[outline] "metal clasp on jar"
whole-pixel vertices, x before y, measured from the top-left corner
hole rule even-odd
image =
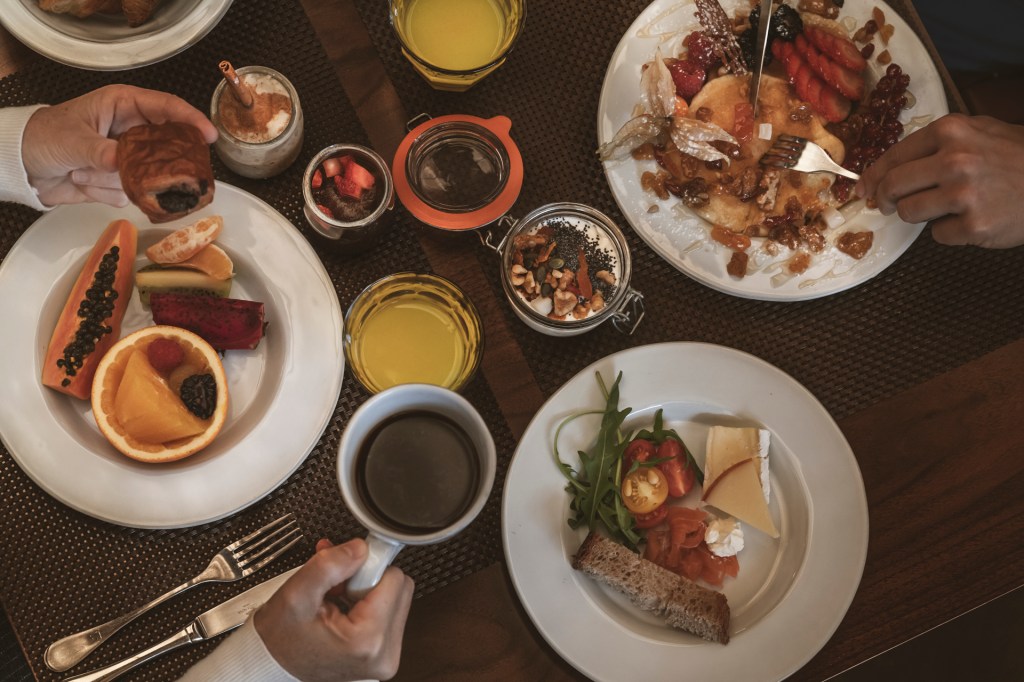
[[[613,313],[610,318],[614,327],[620,332],[630,336],[634,333],[645,315],[645,306],[643,294],[633,288],[627,288],[621,308]]]

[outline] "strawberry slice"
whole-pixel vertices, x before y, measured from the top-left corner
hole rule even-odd
[[[337,157],[329,157],[322,162],[324,173],[327,177],[337,177],[341,172],[341,165]]]
[[[326,206],[319,203],[315,205],[322,213],[330,218],[335,218],[333,212]]]
[[[849,116],[852,106],[850,100],[834,90],[828,87],[823,87],[819,96],[816,102],[811,102],[812,106],[830,122],[839,122],[844,120]]]
[[[822,79],[844,96],[853,100],[858,100],[863,96],[865,84],[862,76],[849,70],[832,60],[822,53],[801,34],[796,37],[794,44],[799,53]]]
[[[372,173],[354,161],[351,161],[346,168],[345,177],[347,178],[364,190],[371,189],[375,183],[375,179]]]
[[[817,26],[804,25],[804,33],[810,42],[819,50],[836,62],[858,74],[866,68],[867,64],[857,47],[847,38],[830,32]]]
[[[773,54],[783,65],[798,97],[809,104],[820,114],[830,122],[838,122],[844,120],[849,114],[852,105],[848,99],[830,87],[816,75],[811,67],[792,43],[777,40],[772,43]]]
[[[322,186],[323,180],[323,174],[320,168],[317,168],[314,172],[311,181],[311,185],[313,189],[318,189]]]
[[[350,179],[337,174],[334,178],[334,183],[339,194],[344,197],[349,197],[358,200],[361,196],[363,188],[358,185]]]

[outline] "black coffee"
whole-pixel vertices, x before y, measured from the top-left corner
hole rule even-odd
[[[426,411],[412,411],[392,416],[369,434],[360,447],[356,462],[356,481],[360,496],[379,521],[397,531],[415,534],[427,534],[446,528],[459,519],[471,505],[478,489],[480,474],[480,463],[471,439],[460,426],[448,418]]]

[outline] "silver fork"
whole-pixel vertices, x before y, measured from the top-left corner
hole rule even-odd
[[[215,555],[207,568],[193,578],[134,610],[106,623],[66,637],[51,644],[44,653],[44,661],[51,670],[58,672],[65,671],[78,663],[125,625],[144,613],[188,589],[204,582],[229,582],[241,579],[257,571],[281,555],[298,542],[303,536],[293,516],[290,513],[227,546]]]
[[[760,164],[808,173],[821,172],[829,172],[841,175],[855,181],[859,180],[859,175],[837,164],[822,147],[807,139],[791,135],[781,134],[776,139],[769,151],[760,159]]]

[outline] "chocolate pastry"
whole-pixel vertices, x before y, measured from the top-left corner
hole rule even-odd
[[[161,0],[122,0],[121,4],[124,14],[128,21],[130,26],[135,27],[140,25],[149,19],[152,14]]]
[[[210,149],[197,128],[183,123],[169,122],[162,124],[150,124],[133,127],[119,137],[117,147],[118,169],[123,188],[129,199],[136,205],[156,224],[177,219],[206,206],[213,200],[215,188],[211,165]]]
[[[55,13],[68,13],[79,18],[87,18],[98,12],[113,14],[124,14],[130,26],[136,27],[148,20],[162,0],[37,0],[41,9]]]
[[[38,4],[42,10],[56,13],[68,13],[79,18],[86,18],[97,12],[118,12],[122,9],[120,0],[39,0]]]

